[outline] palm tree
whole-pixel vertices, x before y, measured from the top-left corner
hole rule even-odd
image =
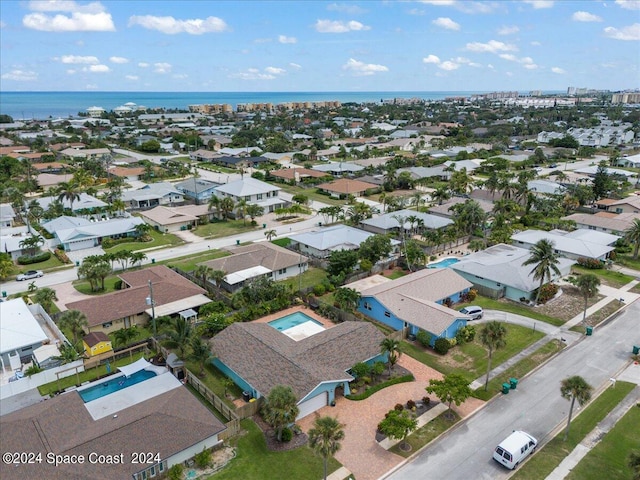
[[[199,375],[201,378],[204,374],[205,365],[207,361],[212,357],[211,352],[208,345],[202,338],[198,336],[193,336],[190,343],[191,347],[191,352],[190,359],[198,363],[200,370]]]
[[[561,396],[566,399],[571,401],[570,409],[563,441],[566,441],[569,433],[570,424],[575,401],[577,400],[580,406],[584,405],[591,397],[592,388],[581,376],[572,376],[562,381],[561,386]]]
[[[541,292],[545,279],[551,280],[552,272],[559,276],[561,273],[557,266],[559,262],[558,256],[555,252],[554,247],[555,243],[547,239],[541,239],[532,246],[531,250],[531,256],[522,264],[523,266],[534,265],[534,267],[530,273],[533,274],[534,281],[539,278],[540,282],[536,297],[535,302],[537,305]]]
[[[447,200],[447,199],[451,198],[451,195],[448,188],[446,186],[442,186],[431,192],[431,196],[433,200],[437,200],[438,201],[438,205],[442,205],[443,201]]]
[[[205,287],[208,279],[210,278],[213,271],[213,269],[207,265],[201,264],[203,265],[197,265],[193,273],[196,277],[200,279],[203,287]]]
[[[400,349],[400,342],[396,339],[388,337],[383,340],[380,345],[381,349],[381,353],[388,354],[389,374],[390,376],[393,367],[397,362],[402,353]]]
[[[138,333],[135,325],[128,328],[122,328],[118,330],[113,333],[116,346],[117,345],[127,346],[132,340],[136,338]]]
[[[580,276],[579,276],[576,282],[576,285],[579,289],[584,299],[584,303],[583,324],[586,320],[586,315],[588,300],[594,296],[598,293],[598,288],[601,283],[599,277],[593,274],[585,274]]]
[[[19,248],[27,250],[29,256],[35,256],[38,251],[40,245],[44,245],[44,240],[42,236],[33,234],[28,237],[22,240],[20,240],[19,244]]]
[[[88,320],[85,314],[78,310],[67,310],[61,314],[59,321],[61,327],[70,330],[73,336],[74,340],[74,344],[78,344],[78,335],[84,332],[84,327],[88,327]]]
[[[246,199],[242,199],[238,200],[235,205],[236,215],[238,216],[242,215],[243,222],[246,226],[246,212],[248,204]]]
[[[257,204],[248,204],[246,208],[246,214],[250,217],[252,224],[255,224],[255,218],[263,215],[264,213],[264,207],[261,206]]]
[[[59,201],[68,200],[70,204],[70,209],[73,213],[73,202],[80,199],[80,195],[77,184],[73,182],[61,182],[58,187],[58,193],[59,191],[58,199]]]
[[[230,197],[224,197],[220,202],[220,206],[219,206],[223,219],[225,219],[226,220],[230,213],[234,210],[235,206],[235,204],[232,198]]]
[[[136,225],[134,229],[135,233],[135,234],[138,238],[142,237],[148,233],[152,228],[149,224],[145,223],[143,223]]]
[[[55,290],[47,287],[43,287],[36,291],[33,298],[35,303],[39,303],[43,308],[46,312],[51,313],[51,309],[53,305],[53,302],[58,300]]]
[[[209,277],[215,284],[219,289],[226,276],[226,272],[222,270],[213,270],[209,276]]]
[[[137,264],[141,264],[142,262],[143,261],[147,259],[147,255],[143,252],[137,251],[131,252],[130,259],[133,267]]]
[[[172,329],[167,335],[169,337],[170,341],[174,343],[180,352],[180,358],[184,357],[185,350],[189,342],[192,335],[192,329],[190,323],[181,317],[179,317],[173,322]]]
[[[634,219],[630,227],[627,228],[624,233],[624,238],[628,241],[634,244],[633,257],[635,259],[637,259],[640,248],[640,219]]]
[[[215,214],[218,218],[219,217],[221,213],[220,205],[221,203],[221,199],[215,195],[212,195],[208,203],[208,209],[210,210],[214,210],[215,208]]]
[[[63,365],[64,364],[70,363],[78,359],[80,356],[75,346],[65,342],[59,346],[60,355],[53,357],[56,361],[57,360],[61,361]]]
[[[278,441],[282,441],[282,431],[285,426],[294,422],[299,412],[297,404],[298,399],[290,386],[277,385],[269,392],[263,412],[263,416],[266,422],[276,430],[276,437]]]
[[[488,350],[488,361],[485,385],[485,390],[487,392],[493,351],[502,348],[506,345],[506,339],[507,331],[504,325],[497,321],[493,321],[486,324],[480,332],[480,338],[481,342]]]
[[[323,457],[324,473],[324,479],[327,480],[327,466],[328,458],[335,455],[339,451],[341,447],[340,441],[344,439],[345,434],[341,424],[333,417],[326,416],[316,418],[314,422],[314,427],[309,430],[309,443],[311,448],[319,455]]]
[[[266,231],[265,230],[264,234],[268,241],[270,242],[273,238],[277,236],[277,233],[275,229],[271,229]]]

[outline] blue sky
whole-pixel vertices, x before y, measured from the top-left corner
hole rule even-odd
[[[640,0],[580,1],[557,0],[485,1],[438,0],[406,1],[157,1],[0,1],[0,90],[11,91],[422,91],[564,90],[569,86],[616,90],[640,87]]]

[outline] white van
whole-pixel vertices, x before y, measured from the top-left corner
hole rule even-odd
[[[524,431],[515,431],[510,435],[497,446],[493,454],[493,459],[510,469],[514,469],[530,454],[534,451],[538,443],[536,439]]]

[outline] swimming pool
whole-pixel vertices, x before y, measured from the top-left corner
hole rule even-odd
[[[311,322],[323,328],[323,323],[317,321],[305,314],[301,312],[296,312],[267,323],[275,329],[280,331],[284,331],[303,324],[309,322]]]
[[[460,261],[458,258],[453,257],[449,257],[439,261],[440,262],[431,263],[427,265],[427,268],[445,268]]]
[[[85,403],[95,400],[104,396],[129,387],[154,377],[158,374],[148,370],[140,370],[127,377],[123,374],[115,377],[105,382],[77,391]]]

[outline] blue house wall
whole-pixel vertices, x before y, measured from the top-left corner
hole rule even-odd
[[[335,400],[335,389],[342,385],[344,388],[344,395],[350,395],[349,381],[345,381],[343,382],[324,382],[320,384],[313,390],[302,399],[299,399],[299,403],[305,401],[323,393],[326,392],[328,393],[328,400],[329,404]]]
[[[255,389],[239,375],[216,357],[212,361],[213,365],[217,368],[229,378],[240,388],[244,391],[250,392],[253,398],[260,398],[263,394]],[[266,391],[265,395],[269,393]]]

